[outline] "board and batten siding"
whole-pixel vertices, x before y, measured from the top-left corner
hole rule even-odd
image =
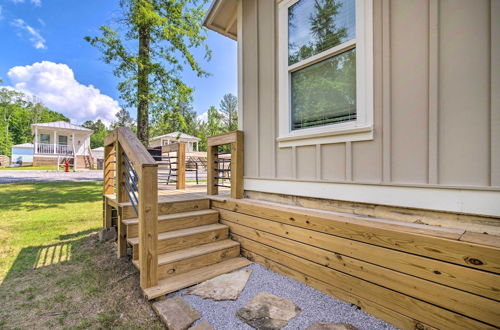
[[[401,0],[373,0],[374,115],[374,140],[289,147],[281,148],[276,140],[278,133],[278,18],[278,1],[262,0],[247,0],[242,2],[239,15],[240,104],[243,109],[241,124],[245,134],[245,178],[301,182],[342,183],[433,188],[450,187],[462,190],[475,190],[500,191],[500,41],[500,0],[431,0],[423,1]]]

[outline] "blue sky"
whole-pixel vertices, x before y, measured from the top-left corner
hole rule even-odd
[[[35,94],[48,106],[62,112],[76,122],[97,117],[105,117],[110,120],[120,101],[116,87],[119,80],[112,75],[112,67],[103,63],[100,59],[100,52],[83,40],[84,35],[97,36],[99,26],[112,24],[119,15],[118,1],[86,0],[0,0],[0,36],[2,47],[0,51],[0,77],[4,84]],[[204,68],[213,75],[207,78],[199,78],[188,70],[184,73],[186,83],[195,88],[193,107],[200,114],[204,112],[212,105],[218,106],[220,100],[225,93],[237,94],[236,42],[211,31],[208,31],[208,44],[213,53],[212,60],[208,63],[203,60],[203,49],[193,51]]]

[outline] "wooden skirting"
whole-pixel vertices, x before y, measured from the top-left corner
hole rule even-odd
[[[245,191],[245,197],[253,199],[279,203],[329,211],[350,213],[363,216],[381,218],[406,222],[420,224],[450,228],[454,228],[481,233],[486,233],[494,235],[500,235],[500,218],[455,213],[439,211],[433,211],[413,208],[409,208],[353,202],[287,195],[269,193],[253,191]]]
[[[212,201],[212,207],[220,212],[221,223],[229,226],[232,237],[241,243],[243,255],[279,273],[289,276],[340,299],[357,305],[368,312],[401,328],[477,329],[500,325],[500,238],[492,235],[471,234],[461,230],[418,225],[385,219],[370,218],[347,213],[332,212],[247,199],[224,199],[216,196]],[[472,242],[460,240],[467,235],[473,235]]]

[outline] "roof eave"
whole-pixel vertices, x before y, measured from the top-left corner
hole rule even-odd
[[[233,25],[236,24],[237,11],[235,8],[231,9],[224,5],[232,1],[238,1],[236,0],[214,0],[211,5],[204,20],[203,25],[204,26],[211,30],[230,38],[230,39],[237,40],[237,33],[231,33],[230,30]],[[224,14],[225,14],[231,18],[222,25],[218,25],[213,22],[219,16]]]

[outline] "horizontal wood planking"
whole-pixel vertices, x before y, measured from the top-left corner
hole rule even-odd
[[[253,243],[256,241],[281,251],[286,254],[291,254],[308,260],[323,266],[379,285],[425,301],[483,321],[493,323],[499,319],[500,303],[462,291],[404,274],[359,260],[290,240],[227,221],[222,222],[229,226],[234,239],[241,243],[242,247],[251,251],[256,251]]]
[[[192,211],[208,209],[210,204],[209,200],[205,198],[199,198],[201,199],[185,200],[173,200],[169,202],[158,202],[158,215],[165,215],[175,213],[187,212]],[[137,216],[132,206],[128,202],[120,204],[122,219],[129,219],[136,218]]]
[[[234,132],[226,133],[222,134],[208,137],[207,141],[207,145],[210,146],[218,146],[222,145],[229,144],[236,142],[238,135],[242,135],[242,131],[232,131]]]
[[[276,244],[282,244],[292,242],[299,246],[299,242],[341,255],[364,261],[400,272],[432,281],[490,298],[500,300],[500,289],[499,276],[494,274],[422,257],[394,250],[368,244],[301,228],[283,224],[265,219],[234,212],[218,208],[223,223],[230,226],[232,231],[234,227],[224,220],[247,226],[249,235],[253,233],[250,229],[257,230],[262,240],[275,241],[278,236],[285,237],[290,240],[285,241],[279,240]],[[318,259],[319,263],[327,265],[333,263],[331,256],[326,255],[323,261]]]
[[[496,273],[500,273],[500,249],[488,246],[454,240],[411,233],[404,231],[391,229],[391,225],[377,223],[368,218],[358,217],[353,215],[322,211],[251,200],[242,200],[228,199],[224,201],[213,199],[211,204],[216,207],[264,218],[291,225],[301,227],[372,244],[450,262]]]
[[[222,262],[197,269],[165,279],[159,281],[158,285],[150,288],[144,289],[143,292],[147,299],[153,299],[158,297],[202,282],[217,276],[248,266],[251,262],[243,258],[232,258]]]
[[[178,235],[169,235],[178,232],[187,230],[188,229],[164,233],[158,234],[157,252],[158,254],[170,252],[187,248],[194,246],[213,242],[226,239],[228,236],[228,230],[227,226],[215,225],[202,226],[207,227],[206,230],[198,230],[191,232],[193,233]],[[136,244],[136,239],[134,238],[128,240],[132,244]]]
[[[158,265],[158,278],[161,279],[169,277],[189,271],[221,262],[228,259],[238,257],[240,254],[240,250],[239,246],[233,246],[225,249],[208,252],[202,255],[190,257],[184,259]]]
[[[346,291],[365,299],[378,302],[387,308],[413,319],[420,320],[424,320],[428,324],[435,327],[445,329],[475,329],[486,328],[489,326],[483,323],[435,306],[425,302],[360,279],[342,273],[322,266],[299,257],[284,253],[276,249],[254,242],[254,246],[250,247],[256,251],[248,250],[242,243],[243,255],[249,255],[244,251],[248,251],[300,272],[309,277],[328,284],[334,287],[341,288]]]
[[[177,213],[166,215],[158,216],[158,231],[159,233],[163,232],[177,230],[216,223],[218,222],[218,213],[213,210],[199,210],[201,211],[196,211]],[[138,237],[138,225],[137,221],[132,221],[136,219],[127,219],[122,221],[127,225],[127,238]]]

